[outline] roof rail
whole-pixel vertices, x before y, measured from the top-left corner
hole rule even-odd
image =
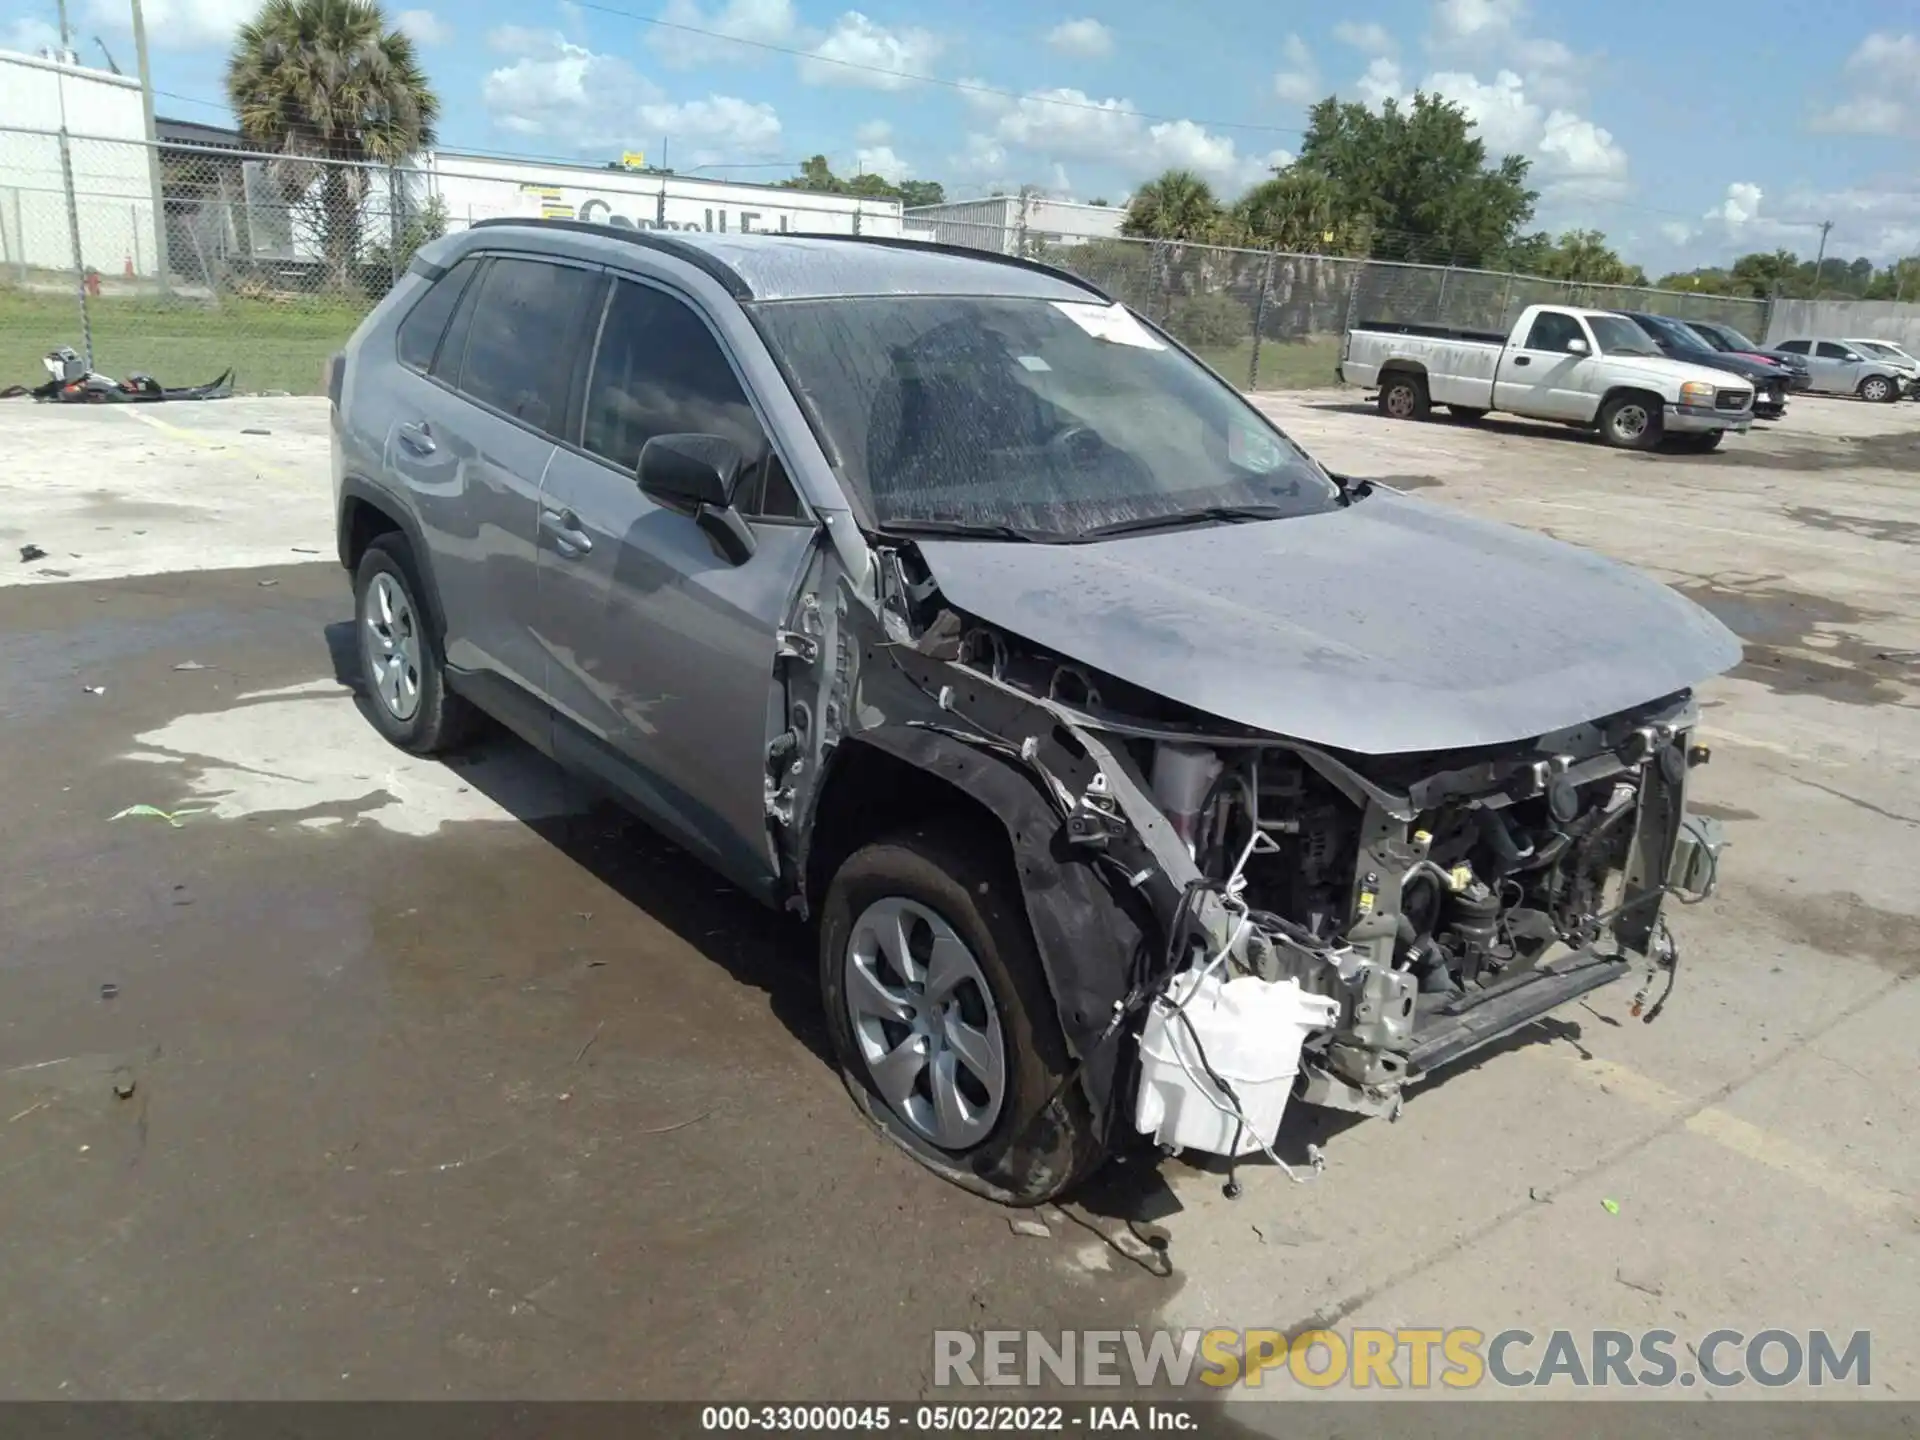
[[[945,242],[916,240],[911,238],[857,234],[807,232],[785,232],[809,238],[827,238],[882,247],[944,254],[1012,266],[1049,276],[1085,290],[1108,303],[1115,303],[1110,295],[1090,281],[1065,269],[1022,257]]]
[[[708,251],[659,231],[645,231],[591,221],[561,218],[492,217],[473,222],[468,229],[507,227],[556,229],[623,241],[670,255],[699,269],[721,284],[734,299],[743,301],[753,299],[752,289],[739,274]]]

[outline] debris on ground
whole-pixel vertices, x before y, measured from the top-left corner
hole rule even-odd
[[[262,579],[256,583],[262,588],[275,586],[279,583],[278,579]]]
[[[91,695],[102,696],[106,693],[104,685],[83,685],[84,692]]]
[[[111,1000],[118,996],[119,990],[118,984],[111,982],[103,982],[100,987],[100,996],[102,1000]]]
[[[130,1071],[121,1066],[114,1071],[112,1080],[113,1092],[120,1099],[130,1098],[135,1092],[136,1082]]]
[[[202,812],[196,809],[175,811],[170,812],[148,804],[140,803],[125,808],[109,817],[109,821],[116,821],[126,818],[155,818],[164,820],[174,828],[181,828],[185,816]]]
[[[318,547],[302,546],[292,546],[291,549],[294,553],[307,554],[319,554],[323,553]]]
[[[248,427],[242,429],[241,433],[245,435],[251,435],[266,436],[272,433],[270,429],[259,427]]]
[[[1603,1198],[1600,1202],[1602,1206],[1609,1214],[1618,1215],[1621,1207],[1617,1201],[1611,1198]]]
[[[1013,1234],[1034,1238],[1049,1239],[1053,1236],[1050,1228],[1041,1220],[1024,1216],[1017,1216],[1008,1218],[1009,1227]]]
[[[36,401],[62,403],[145,403],[167,401],[197,401],[229,398],[234,394],[234,371],[230,368],[214,380],[202,385],[167,389],[151,376],[135,373],[120,381],[91,370],[84,359],[69,346],[61,346],[41,358],[50,378],[34,388],[8,387],[7,395],[31,395]]]
[[[174,664],[171,668],[176,671],[195,671],[204,670],[209,668],[200,662],[192,660],[188,660]]]
[[[20,547],[20,559],[22,563],[29,563],[46,557],[48,552],[36,544],[29,543]]]
[[[1633,1273],[1621,1268],[1616,1268],[1615,1281],[1626,1287],[1656,1298],[1664,1297],[1664,1289],[1659,1280],[1650,1275]]]

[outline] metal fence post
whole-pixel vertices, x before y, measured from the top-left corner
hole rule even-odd
[[[1248,382],[1249,392],[1258,390],[1259,369],[1264,327],[1264,319],[1268,304],[1275,260],[1275,253],[1269,249],[1265,259],[1260,290],[1256,304],[1253,325],[1253,339]]]
[[[64,107],[62,103],[62,121],[58,136],[63,188],[67,214],[72,261],[74,268],[81,323],[82,353],[89,371],[93,370],[93,354],[86,271],[81,239],[69,135],[65,124]]]
[[[405,268],[401,254],[403,230],[400,207],[400,192],[397,163],[390,162],[388,168],[389,202],[389,250],[390,286],[396,286]]]

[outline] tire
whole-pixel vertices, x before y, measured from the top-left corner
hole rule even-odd
[[[1602,405],[1598,418],[1598,428],[1603,439],[1608,445],[1623,449],[1649,450],[1661,443],[1663,428],[1660,402],[1641,394],[1631,392],[1611,397]]]
[[[882,1130],[930,1168],[978,1193],[1018,1206],[1038,1205],[1062,1193],[1098,1163],[1103,1152],[1073,1070],[1003,838],[951,818],[909,828],[857,851],[839,868],[828,890],[820,925],[820,984],[831,1041],[849,1087]],[[957,978],[943,999],[947,1014],[928,1005],[928,988],[942,973]],[[936,968],[935,946],[947,959]]]
[[[1427,420],[1431,413],[1431,403],[1424,377],[1410,372],[1390,372],[1382,381],[1377,403],[1380,413],[1390,419],[1405,420]]]
[[[1875,375],[1868,377],[1861,382],[1857,392],[1861,398],[1874,403],[1886,403],[1899,399],[1899,386],[1888,377]]]
[[[384,534],[371,541],[354,572],[355,646],[366,709],[376,728],[396,747],[424,756],[452,749],[470,737],[477,717],[471,706],[446,688],[443,655],[418,599],[422,592],[408,546],[400,535]]]
[[[1485,419],[1489,412],[1487,408],[1456,405],[1450,405],[1448,409],[1452,416],[1463,423],[1476,424]]]

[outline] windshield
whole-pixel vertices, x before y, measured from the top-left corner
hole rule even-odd
[[[1631,320],[1611,315],[1589,314],[1586,319],[1601,354],[1654,356],[1659,352],[1645,332]]]
[[[754,317],[821,435],[844,483],[864,500],[875,523],[908,527],[915,522],[1030,539],[1074,539],[1096,529],[1148,527],[1156,520],[1266,518],[1322,512],[1340,504],[1340,488],[1239,394],[1155,335],[1121,306],[1002,297],[914,296],[779,301],[752,306]],[[1220,515],[1233,508],[1258,510],[1254,515]]]
[[[1729,344],[1735,350],[1746,352],[1758,352],[1761,348],[1743,333],[1732,327],[1717,322],[1709,326],[1703,326]]]
[[[1912,363],[1911,357],[1896,346],[1880,342],[1862,340],[1851,343],[1871,354],[1905,363]]]
[[[1684,325],[1668,317],[1657,315],[1637,316],[1637,323],[1665,339],[1678,349],[1694,352],[1710,352],[1713,348]]]

